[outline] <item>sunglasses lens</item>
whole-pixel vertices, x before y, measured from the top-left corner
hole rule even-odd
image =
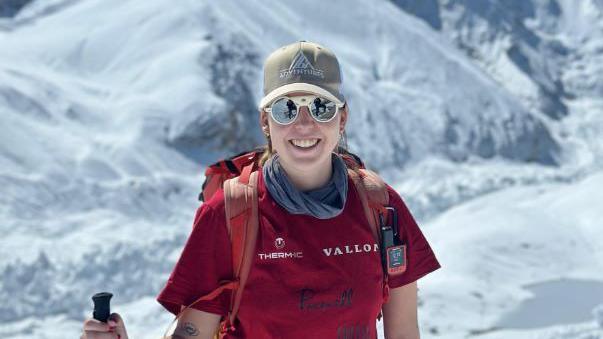
[[[333,102],[329,100],[323,98],[317,97],[313,101],[309,106],[314,117],[319,121],[329,121],[337,112],[337,105]]]
[[[277,100],[273,103],[271,107],[272,113],[273,118],[279,123],[283,124],[287,124],[294,120],[297,114],[297,108],[294,102],[286,98],[282,98]]]

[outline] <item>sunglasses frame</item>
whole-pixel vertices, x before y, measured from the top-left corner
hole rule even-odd
[[[268,105],[264,109],[265,112],[269,113],[273,121],[278,124],[284,126],[289,125],[293,123],[299,118],[300,112],[301,107],[305,106],[307,107],[311,117],[318,123],[326,123],[331,121],[338,115],[340,110],[345,106],[345,102],[343,103],[336,102],[326,98],[320,95],[312,94],[297,96],[290,97],[285,95],[278,97],[274,100]],[[275,103],[281,99],[287,99],[293,101],[297,108],[296,112],[296,116],[288,123],[281,123],[273,116],[272,112],[272,108]],[[312,113],[309,104],[313,102],[316,98],[320,98],[335,103],[337,111],[331,118],[325,121],[319,121]]]

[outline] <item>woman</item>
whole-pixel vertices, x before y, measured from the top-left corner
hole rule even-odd
[[[435,256],[400,196],[388,185],[389,204],[396,209],[400,230],[400,239],[407,245],[406,268],[403,274],[389,279],[389,298],[384,304],[382,284],[383,274],[379,249],[368,226],[358,194],[347,172],[346,164],[338,153],[348,116],[348,109],[341,91],[341,76],[339,64],[334,54],[324,47],[314,43],[302,41],[276,49],[267,59],[264,66],[264,96],[260,104],[260,125],[267,139],[267,150],[261,160],[258,181],[260,225],[255,258],[244,292],[235,326],[225,335],[229,338],[376,338],[375,320],[382,311],[386,338],[419,338],[417,315],[417,279],[441,267]],[[198,298],[214,290],[232,275],[231,249],[226,228],[223,191],[219,190],[197,210],[193,230],[167,283],[156,299],[174,315]],[[184,311],[171,338],[212,338],[222,317],[227,316],[230,297],[226,292],[210,300],[205,300]],[[108,325],[89,319],[84,324],[85,338],[127,338],[123,321],[116,313]]]

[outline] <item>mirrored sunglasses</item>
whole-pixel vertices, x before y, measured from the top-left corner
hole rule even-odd
[[[271,115],[272,119],[277,123],[283,125],[288,125],[294,122],[299,115],[300,107],[307,106],[311,116],[318,122],[325,123],[334,119],[338,111],[346,104],[342,103],[340,104],[316,95],[305,95],[303,96],[288,97],[286,96],[280,97],[275,100],[267,107],[264,110]]]

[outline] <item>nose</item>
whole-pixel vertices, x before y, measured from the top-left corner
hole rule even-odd
[[[312,117],[307,106],[304,106],[300,108],[299,115],[300,115],[295,123],[295,125],[314,125],[316,122]]]

